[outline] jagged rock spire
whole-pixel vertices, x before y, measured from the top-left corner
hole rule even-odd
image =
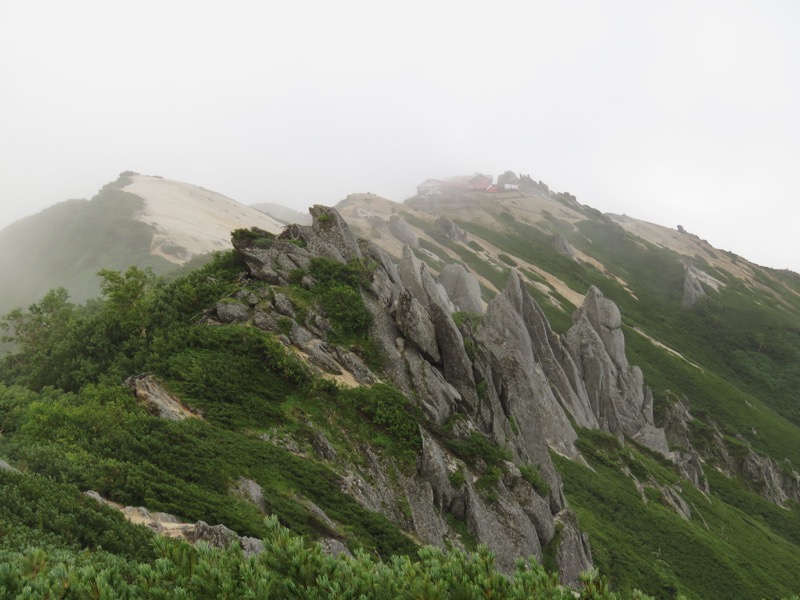
[[[586,294],[583,305],[573,314],[573,325],[567,333],[567,344],[581,371],[592,410],[599,423],[601,429],[621,437],[625,435],[652,449],[667,455],[668,447],[664,430],[654,427],[652,392],[644,384],[643,375],[639,367],[629,365],[626,356],[619,309],[612,301],[605,298],[600,290],[592,286]]]

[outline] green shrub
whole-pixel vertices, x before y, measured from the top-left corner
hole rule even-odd
[[[446,442],[449,448],[470,465],[475,465],[478,459],[483,460],[487,466],[498,466],[500,462],[510,460],[511,456],[510,452],[506,449],[499,446],[493,442],[485,435],[476,431],[472,431],[466,440],[454,439],[447,439]]]
[[[534,560],[519,562],[512,574],[502,574],[495,568],[493,555],[483,545],[469,553],[454,549],[447,551],[431,547],[422,548],[413,557],[397,556],[382,561],[367,552],[358,552],[352,557],[327,555],[321,547],[284,529],[273,516],[265,520],[264,553],[247,557],[237,544],[223,550],[203,545],[194,547],[185,542],[157,539],[150,546],[158,557],[157,561],[128,561],[102,550],[90,553],[82,553],[47,545],[40,546],[0,544],[0,587],[5,597],[46,598],[66,597],[87,598],[343,598],[410,600],[419,598],[478,600],[488,598],[499,600],[526,600],[532,598],[570,600],[576,597],[599,600],[612,600],[618,598],[594,571],[584,577],[577,592],[559,585],[557,576],[546,573]],[[647,600],[643,595],[633,594],[639,600]],[[467,535],[464,540],[469,546],[471,541]]]
[[[382,427],[397,441],[399,448],[414,457],[421,449],[421,439],[419,429],[419,424],[421,417],[419,409],[410,403],[404,395],[392,386],[385,384],[377,384],[371,387],[359,387],[342,390],[341,394],[344,400],[369,418],[374,424]]]
[[[256,227],[250,228],[239,228],[232,231],[231,238],[234,246],[241,246],[255,248],[269,248],[276,239],[275,234]]]
[[[500,468],[496,466],[492,466],[487,469],[485,473],[481,474],[475,484],[475,488],[479,491],[483,493],[485,498],[490,502],[496,502],[498,499],[497,485],[501,478],[502,472]]]
[[[483,317],[483,316],[479,314],[462,311],[458,311],[451,314],[456,326],[460,328],[465,322],[469,322],[474,330],[479,325]]]
[[[519,467],[521,473],[524,480],[531,484],[538,495],[547,498],[550,492],[550,486],[541,474],[539,465],[524,464]]]
[[[359,290],[344,285],[334,284],[320,293],[319,300],[325,314],[331,321],[338,336],[341,341],[356,337],[365,337],[372,322],[372,316],[364,303]]]
[[[342,263],[336,260],[324,257],[315,257],[310,260],[309,273],[319,284],[326,286],[338,284],[354,287],[368,285],[375,267],[362,260],[353,260],[346,263]]]
[[[465,482],[465,474],[463,468],[458,468],[453,472],[449,474],[448,478],[450,482],[453,486],[457,488],[461,488]]]

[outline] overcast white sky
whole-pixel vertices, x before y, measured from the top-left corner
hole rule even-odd
[[[124,169],[195,183],[247,203],[270,201],[301,209],[312,203],[334,203],[352,192],[371,191],[402,202],[424,178],[472,173],[523,172],[602,211],[621,213],[673,227],[680,224],[714,244],[762,264],[800,271],[800,172],[800,1],[574,1],[370,0],[302,1],[2,0],[0,14],[0,227],[66,198],[89,197]]]

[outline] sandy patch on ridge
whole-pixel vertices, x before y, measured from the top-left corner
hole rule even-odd
[[[133,181],[122,189],[145,199],[145,209],[136,218],[155,227],[151,250],[152,254],[159,255],[176,264],[183,264],[193,256],[219,250],[230,249],[230,232],[238,228],[249,228],[255,226],[274,233],[281,232],[282,225],[270,217],[254,209],[222,195],[197,186],[150,176],[136,175],[131,177]]]

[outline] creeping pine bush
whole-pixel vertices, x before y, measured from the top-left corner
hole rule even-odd
[[[556,575],[548,573],[533,559],[519,562],[514,573],[508,577],[495,569],[493,555],[483,545],[474,553],[425,547],[414,556],[396,556],[384,562],[363,551],[356,551],[353,557],[327,555],[320,545],[311,543],[280,526],[274,516],[266,520],[265,552],[246,557],[238,544],[222,549],[156,538],[151,546],[159,558],[155,561],[130,561],[104,551],[80,552],[53,547],[11,547],[0,542],[0,594],[10,598],[175,598],[200,600],[223,598],[327,598],[459,600],[518,600],[534,598],[556,600],[580,599],[613,600],[621,597],[611,591],[594,570],[584,575],[577,591],[562,587]],[[634,591],[630,598],[645,600],[646,596]]]
[[[373,270],[363,261],[355,260],[345,263],[322,257],[316,257],[311,260],[308,273],[316,282],[313,291],[326,315],[333,325],[336,341],[340,343],[351,343],[367,337],[368,329],[372,322],[372,317],[361,296],[361,288],[369,282]],[[292,273],[295,280],[302,279],[302,273]]]
[[[376,384],[370,388],[366,387],[353,388],[342,391],[345,400],[366,416],[376,425],[382,426],[397,442],[401,449],[411,452],[415,455],[421,449],[421,440],[418,423],[420,419],[419,410],[409,402],[405,396],[392,386],[385,384]]]

